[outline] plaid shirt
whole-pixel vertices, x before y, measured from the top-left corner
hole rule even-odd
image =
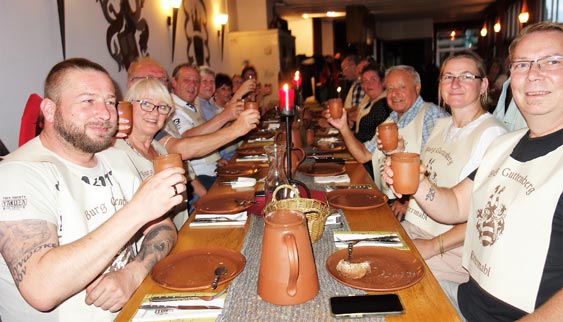
[[[449,115],[444,109],[432,104],[431,104],[426,111],[424,118],[424,125],[422,131],[421,151],[425,144],[434,126],[437,119],[449,116]],[[413,105],[402,116],[399,121],[397,112],[392,111],[389,117],[393,122],[397,123],[399,129],[406,127],[418,114],[424,102],[421,96],[419,96]],[[372,139],[364,143],[365,147],[372,153],[377,149],[377,137],[375,134]]]
[[[352,97],[351,106],[358,106],[360,102],[365,95],[365,93],[363,89],[359,80],[356,80],[352,85]]]

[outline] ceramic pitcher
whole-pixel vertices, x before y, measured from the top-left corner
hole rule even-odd
[[[275,210],[264,217],[265,224],[262,247],[260,267],[258,279],[258,294],[263,300],[273,304],[282,305],[291,305],[303,303],[315,297],[319,290],[319,283],[310,240],[304,214],[298,211],[286,210]]]

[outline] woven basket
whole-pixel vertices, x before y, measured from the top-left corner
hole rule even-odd
[[[274,191],[272,195],[273,200],[264,207],[263,214],[265,215],[273,211],[281,209],[286,210],[293,210],[301,212],[306,216],[309,234],[312,244],[319,240],[322,236],[327,218],[334,212],[326,203],[313,199],[301,198],[299,196],[299,191],[291,185],[279,185]],[[276,197],[278,191],[283,188],[292,190],[297,197],[289,199],[277,200]]]

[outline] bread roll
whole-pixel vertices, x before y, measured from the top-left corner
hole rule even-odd
[[[344,278],[355,279],[360,279],[364,277],[368,272],[371,272],[371,266],[369,261],[365,261],[358,263],[351,263],[346,260],[342,259],[337,263],[336,269]]]

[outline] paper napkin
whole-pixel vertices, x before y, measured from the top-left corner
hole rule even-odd
[[[326,226],[332,228],[338,228],[342,226],[342,221],[341,214],[337,212],[332,214],[327,218],[325,225]]]
[[[265,154],[260,154],[256,155],[251,155],[240,157],[235,160],[238,162],[250,162],[248,161],[255,162],[267,162],[268,160],[268,156]]]
[[[255,185],[257,180],[255,178],[245,177],[239,177],[235,180],[237,181],[232,182],[231,185],[233,188],[252,187]]]
[[[238,213],[232,214],[196,214],[194,220],[190,223],[190,227],[213,226],[241,226],[245,225],[248,218],[247,211],[243,211]]]
[[[185,309],[167,308],[145,309],[139,308],[133,318],[133,322],[150,321],[172,321],[170,320],[187,321],[197,321],[214,321],[222,311],[222,309]],[[179,305],[210,306],[224,307],[225,296],[208,301],[200,299],[188,300],[176,300],[152,302],[148,301],[144,301],[141,305],[175,306]]]
[[[349,183],[350,181],[350,177],[346,174],[341,174],[343,175],[331,176],[324,176],[314,177],[314,182],[318,184],[342,183]]]
[[[252,138],[248,140],[249,143],[260,142],[272,142],[274,141],[274,137],[268,137],[270,138],[262,137],[258,137],[256,138]]]
[[[398,242],[372,241],[360,241],[353,246],[380,246],[400,248],[404,249],[408,249],[401,237],[397,232],[389,232],[381,231],[373,232],[367,231],[363,232],[351,231],[334,231],[334,238],[335,246],[339,249],[348,247],[348,242],[345,241],[360,239],[364,239],[376,237],[380,237],[385,238],[385,237],[394,238],[398,240]]]

